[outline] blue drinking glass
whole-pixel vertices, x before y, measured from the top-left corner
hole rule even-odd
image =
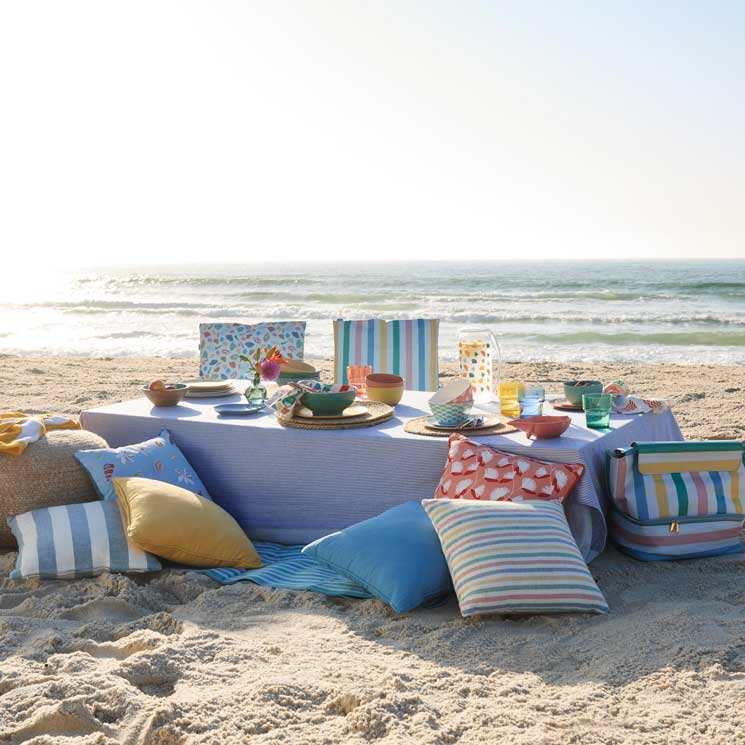
[[[520,418],[523,418],[535,416],[540,416],[542,413],[542,409],[543,399],[537,396],[526,396],[519,400],[520,410]]]

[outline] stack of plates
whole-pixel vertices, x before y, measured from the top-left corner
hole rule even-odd
[[[295,360],[288,360],[288,362],[280,365],[280,375],[278,381],[279,386],[308,379],[315,380],[320,380],[320,373],[310,364]]]
[[[232,381],[226,380],[224,381],[187,381],[188,389],[187,387],[186,398],[211,398],[228,396],[241,393],[234,387]]]

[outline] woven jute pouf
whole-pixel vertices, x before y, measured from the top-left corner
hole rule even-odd
[[[83,430],[56,430],[49,432],[37,442],[30,444],[20,456],[0,454],[0,547],[16,548],[17,544],[6,522],[8,516],[18,514],[34,509],[63,504],[80,503],[99,499],[85,471],[74,456],[77,450],[107,447],[106,441],[94,433]]]

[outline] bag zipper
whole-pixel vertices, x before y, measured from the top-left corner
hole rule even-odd
[[[680,523],[710,522],[719,521],[741,521],[745,528],[745,515],[737,513],[724,513],[720,515],[696,516],[684,516],[676,518],[659,519],[643,521],[637,519],[623,512],[613,505],[612,509],[626,519],[638,525],[669,525],[670,533],[680,533]]]

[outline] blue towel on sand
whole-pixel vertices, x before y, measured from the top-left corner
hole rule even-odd
[[[275,543],[255,541],[253,543],[265,566],[261,568],[248,570],[232,568],[220,568],[201,570],[213,579],[223,584],[230,584],[240,581],[250,581],[260,585],[274,588],[312,591],[331,596],[340,596],[366,599],[375,597],[357,583],[324,565],[317,560],[301,553],[302,545],[289,546]]]

